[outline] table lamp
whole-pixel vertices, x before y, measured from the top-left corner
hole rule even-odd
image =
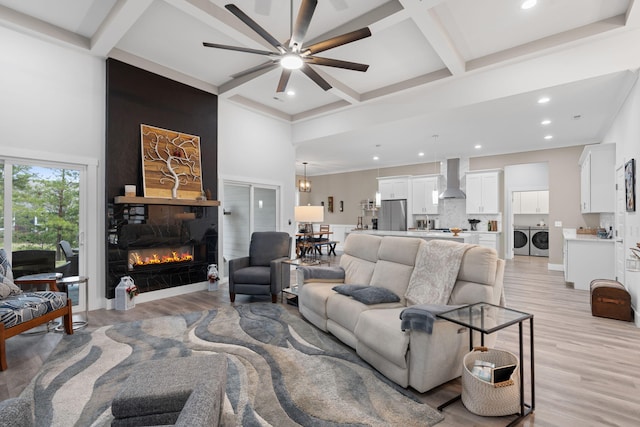
[[[296,222],[300,223],[305,224],[305,233],[312,233],[313,231],[312,227],[314,223],[319,223],[324,221],[324,206],[295,206],[295,218]]]
[[[296,222],[304,225],[304,244],[308,247],[311,241],[313,234],[313,223],[320,223],[324,221],[324,206],[307,206],[296,206],[294,214]]]

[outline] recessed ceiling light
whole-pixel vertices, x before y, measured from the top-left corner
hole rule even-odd
[[[548,97],[543,97],[539,98],[537,102],[540,104],[548,103],[550,100],[550,98]]]
[[[551,120],[547,119],[546,119],[542,121],[541,124],[541,125],[545,126],[551,124]]]
[[[379,160],[379,157],[377,156],[373,156],[373,160]]]
[[[293,96],[297,93],[293,90],[291,89],[287,91],[287,95],[289,96]]]
[[[476,149],[481,149],[482,147],[482,145],[481,144],[477,144],[473,147]]]
[[[418,154],[419,156],[423,156],[426,154],[423,152],[419,152]]]
[[[533,8],[537,4],[537,0],[526,0],[522,2],[521,7],[521,8],[526,10],[527,9]]]
[[[548,135],[544,136],[545,141],[546,140],[549,140],[553,138],[553,136],[551,135]]]

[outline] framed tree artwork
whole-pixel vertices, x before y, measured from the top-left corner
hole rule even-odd
[[[636,208],[635,203],[635,160],[631,158],[625,165],[624,173],[625,179],[626,210],[628,212],[635,212]]]
[[[144,197],[151,197],[186,199],[196,199],[202,195],[202,183],[200,141],[200,137],[179,132],[141,124],[141,136],[142,152]]]

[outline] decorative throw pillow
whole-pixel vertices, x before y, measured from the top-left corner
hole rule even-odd
[[[13,283],[13,275],[12,271],[11,266],[7,258],[6,253],[4,249],[0,249],[0,299],[3,299],[11,295],[17,295],[22,293],[21,289]]]
[[[363,288],[358,290],[357,290],[351,295],[354,299],[367,305],[374,304],[398,302],[400,301],[400,297],[388,289],[380,287],[371,286],[367,286]]]
[[[370,287],[365,285],[341,284],[343,285],[338,285],[333,287],[332,289],[337,292],[343,295],[350,296],[352,296],[354,292],[365,288],[366,288]]]
[[[14,279],[11,267],[11,264],[10,264],[5,251],[3,248],[0,248],[0,273],[3,277],[7,277],[13,284],[13,279]]]

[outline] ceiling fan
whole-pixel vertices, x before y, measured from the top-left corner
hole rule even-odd
[[[327,66],[364,72],[368,69],[369,65],[346,61],[315,56],[318,53],[371,36],[370,29],[366,27],[307,46],[303,43],[317,4],[317,0],[302,0],[295,23],[292,29],[290,39],[283,44],[278,41],[234,4],[228,4],[224,7],[275,48],[277,52],[203,42],[204,47],[209,47],[251,53],[270,57],[269,61],[230,76],[236,78],[248,75],[257,71],[271,69],[282,66],[282,72],[276,92],[284,92],[293,70],[299,69],[325,91],[331,89],[331,85],[312,68],[309,64]]]

